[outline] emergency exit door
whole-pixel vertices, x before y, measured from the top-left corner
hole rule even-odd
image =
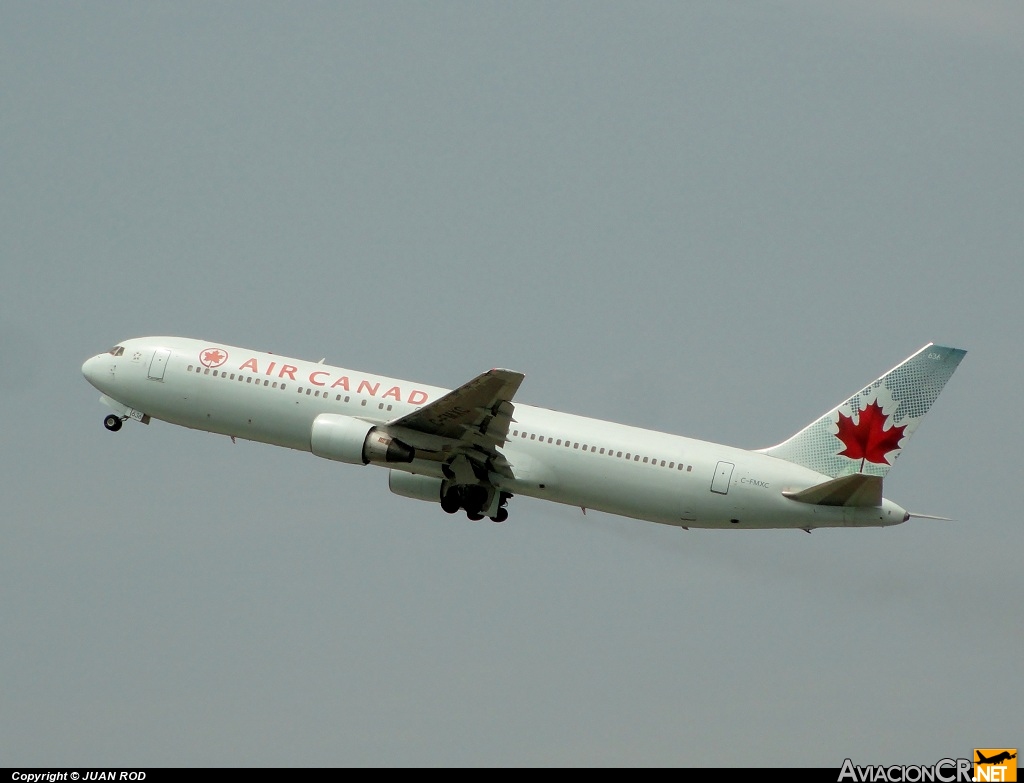
[[[167,361],[170,354],[170,349],[156,349],[151,362],[148,375],[149,379],[163,381]]]
[[[711,491],[717,493],[724,495],[728,493],[730,483],[734,468],[734,464],[729,462],[719,461],[717,465],[713,480],[711,486]]]

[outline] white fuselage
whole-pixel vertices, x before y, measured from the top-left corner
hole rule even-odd
[[[507,441],[500,449],[515,477],[493,474],[488,479],[500,490],[632,518],[685,527],[732,528],[803,528],[894,525],[905,520],[906,511],[886,500],[877,508],[812,505],[785,497],[782,492],[802,490],[828,480],[826,476],[776,457],[727,446],[516,403]],[[150,417],[182,426],[310,452],[312,426],[318,414],[335,413],[383,425],[447,394],[445,389],[242,348],[178,337],[151,337],[123,341],[123,355],[100,354],[84,362],[83,373],[118,413],[140,419]],[[437,461],[415,459],[409,463],[388,468],[440,477]]]

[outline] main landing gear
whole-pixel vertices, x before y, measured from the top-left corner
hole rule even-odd
[[[112,432],[116,432],[120,430],[123,423],[123,419],[113,414],[105,416],[103,423],[106,429]]]
[[[487,487],[476,485],[451,485],[445,492],[441,499],[441,507],[447,514],[455,514],[461,509],[465,510],[468,519],[472,521],[479,521],[484,518],[492,497]],[[498,508],[490,518],[495,522],[502,522],[508,519],[508,511],[505,507],[512,494],[500,491]]]

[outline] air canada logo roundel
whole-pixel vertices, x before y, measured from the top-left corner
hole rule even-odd
[[[906,425],[901,426],[895,425],[885,429],[888,418],[876,400],[859,411],[858,421],[854,423],[854,417],[839,412],[838,430],[835,434],[845,448],[837,454],[853,459],[862,461],[862,468],[865,461],[877,464],[891,465],[887,458],[887,454],[899,448]]]
[[[209,368],[219,367],[227,361],[228,357],[227,352],[216,348],[208,348],[200,352],[200,363]]]

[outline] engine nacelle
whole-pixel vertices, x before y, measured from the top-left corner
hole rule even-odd
[[[435,477],[417,474],[412,474],[399,470],[390,470],[389,475],[389,488],[394,494],[409,498],[437,503],[441,500],[441,492],[443,480]]]
[[[364,465],[371,462],[382,463],[410,463],[416,454],[413,448],[370,423],[356,418],[337,414],[321,414],[314,420],[311,431],[311,451],[316,456],[346,463]]]

